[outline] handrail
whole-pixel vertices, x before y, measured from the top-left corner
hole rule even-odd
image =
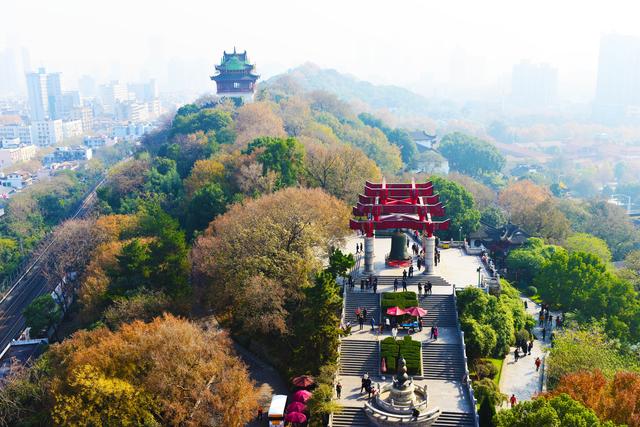
[[[468,394],[470,399],[476,427],[479,427],[479,415],[476,410],[477,402],[474,393],[471,380],[469,374],[468,365],[468,361],[466,353],[466,347],[464,339],[464,333],[462,330],[457,310],[457,297],[454,286],[453,290],[454,310],[457,328],[461,340],[462,346],[462,354],[464,363],[466,386]]]

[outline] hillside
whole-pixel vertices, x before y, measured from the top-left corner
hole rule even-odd
[[[341,73],[333,69],[323,69],[311,63],[308,63],[290,70],[286,73],[274,76],[262,83],[263,87],[273,83],[284,76],[291,77],[306,91],[317,90],[323,90],[333,93],[341,99],[349,102],[360,101],[375,109],[385,109],[399,114],[424,115],[432,113],[429,101],[424,97],[399,86],[385,85],[376,85],[369,82],[360,80],[350,75]]]

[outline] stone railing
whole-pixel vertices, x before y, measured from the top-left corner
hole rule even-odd
[[[475,247],[471,247],[465,240],[464,245],[465,252],[469,255],[478,256],[480,256],[484,250],[485,252],[486,250],[487,249],[483,247],[485,246]]]
[[[464,339],[464,332],[462,331],[457,310],[457,297],[454,285],[453,295],[454,301],[454,309],[456,321],[457,329],[461,340],[462,346],[462,353],[464,364],[465,371],[464,378],[467,391],[471,404],[474,417],[475,426],[479,427],[479,416],[476,409],[477,405],[477,402],[475,397],[471,379],[470,378],[468,367],[468,361],[466,353],[466,347]]]

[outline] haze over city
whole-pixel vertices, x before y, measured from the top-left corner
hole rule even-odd
[[[598,2],[564,1],[544,1],[522,7],[518,2],[499,1],[477,2],[473,1],[441,2],[406,1],[397,6],[381,1],[359,2],[305,2],[291,1],[263,2],[248,0],[242,3],[197,1],[174,2],[130,1],[93,2],[73,1],[57,2],[28,0],[7,2],[2,5],[3,26],[0,32],[0,50],[27,48],[32,68],[44,65],[52,71],[61,71],[66,85],[72,88],[82,74],[92,74],[97,80],[158,78],[161,90],[185,88],[184,80],[192,81],[190,89],[204,91],[211,87],[207,77],[223,50],[248,49],[264,78],[306,62],[337,70],[376,83],[397,84],[414,89],[427,95],[489,97],[507,91],[512,66],[522,61],[548,64],[558,70],[558,97],[563,100],[589,102],[594,95],[601,35],[613,33],[640,36],[640,29],[637,25],[638,5],[631,1]]]

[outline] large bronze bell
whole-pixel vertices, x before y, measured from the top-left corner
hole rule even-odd
[[[407,250],[407,236],[402,231],[397,230],[392,234],[391,249],[388,260],[391,261],[402,261],[412,259]]]

